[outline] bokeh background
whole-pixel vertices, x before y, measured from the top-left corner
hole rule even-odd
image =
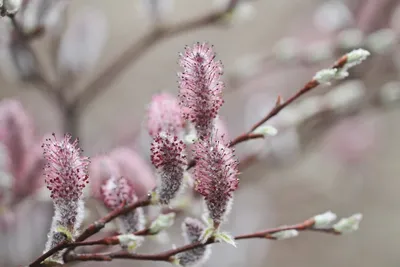
[[[79,137],[86,156],[106,155],[120,146],[136,151],[150,168],[149,151],[150,139],[144,126],[147,106],[153,94],[165,91],[177,96],[178,52],[196,41],[208,41],[214,45],[218,57],[225,65],[224,80],[226,85],[222,115],[230,136],[234,137],[248,129],[272,108],[278,95],[287,98],[312,78],[316,71],[329,66],[342,54],[359,47],[367,48],[372,55],[366,62],[352,70],[348,79],[315,89],[269,122],[279,130],[278,135],[264,140],[256,140],[238,145],[237,151],[242,163],[241,185],[235,196],[235,203],[225,228],[236,235],[279,225],[300,222],[316,214],[331,210],[343,217],[360,211],[364,216],[360,230],[352,234],[339,237],[314,233],[303,233],[297,238],[283,241],[245,240],[240,242],[237,249],[222,245],[213,245],[213,254],[205,266],[327,266],[399,266],[400,184],[399,180],[400,130],[398,103],[400,96],[400,3],[396,0],[320,0],[240,1],[234,10],[216,20],[191,28],[190,23],[211,14],[221,14],[230,1],[224,0],[119,0],[115,1],[103,0],[28,0],[16,17],[28,38],[21,39],[6,17],[1,19],[0,84],[1,106],[8,99],[19,100],[26,114],[15,112],[16,119],[27,116],[33,125],[38,147],[44,135],[53,132],[60,134],[68,131]],[[28,264],[43,251],[52,215],[52,204],[40,187],[34,192],[26,192],[8,207],[1,209],[0,266],[19,266]],[[153,240],[139,251],[144,252],[161,251],[183,243],[178,222],[190,211],[199,217],[201,212],[198,208],[188,210],[179,215],[177,225],[169,231],[170,244],[162,244],[165,239]],[[84,263],[75,265],[90,266],[160,266],[166,263],[117,261],[110,263]],[[11,171],[3,164],[0,188],[13,193],[18,182],[7,183]],[[99,206],[88,201],[88,221],[99,216]],[[72,112],[62,105],[77,100],[79,112]],[[89,88],[96,93],[83,98],[81,94]],[[174,31],[181,26],[190,28],[178,33]],[[27,187],[30,183],[25,180],[17,186]],[[6,116],[8,108],[2,108],[0,116]],[[58,92],[55,97],[48,92],[49,88]]]

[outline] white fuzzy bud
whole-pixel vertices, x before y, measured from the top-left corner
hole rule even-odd
[[[152,222],[150,226],[149,231],[152,234],[157,234],[162,231],[172,226],[174,222],[175,218],[175,213],[170,213],[166,214],[162,214],[157,217],[157,219]]]
[[[335,68],[332,68],[328,69],[324,69],[319,71],[314,75],[313,80],[317,81],[320,84],[330,85],[331,83],[331,81],[335,79],[337,73],[337,69]]]
[[[261,134],[265,136],[274,136],[278,134],[278,130],[274,127],[269,125],[263,125],[265,126],[260,126],[253,131],[254,134]]]
[[[356,49],[346,54],[347,56],[347,60],[346,64],[348,68],[355,66],[359,64],[363,61],[369,56],[370,56],[370,52],[364,49],[359,48],[361,49]]]
[[[3,1],[4,7],[5,11],[6,9],[7,14],[14,14],[20,9],[22,2],[22,0],[5,0]]]
[[[314,216],[314,218],[313,218],[315,222],[313,226],[313,227],[317,229],[329,227],[331,223],[337,219],[337,215],[334,213],[330,211],[327,211],[327,212]]]
[[[300,233],[296,230],[283,230],[285,231],[280,231],[272,234],[270,235],[278,240],[282,240],[297,237],[299,234]]]
[[[359,229],[359,225],[362,219],[362,214],[358,213],[346,218],[344,218],[334,225],[333,224],[333,229],[338,232],[341,233],[351,233]]]
[[[343,67],[338,70],[336,77],[336,79],[343,79],[347,77],[349,75],[348,70],[353,67],[360,64],[363,61],[370,55],[370,52],[364,49],[356,49],[346,54],[347,60],[346,58],[346,62]]]
[[[119,235],[118,238],[120,245],[124,248],[131,252],[133,252],[136,248],[140,246],[144,240],[145,239],[141,236],[137,236],[133,234],[126,234],[122,235]]]

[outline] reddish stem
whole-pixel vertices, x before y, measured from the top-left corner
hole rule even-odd
[[[279,96],[273,109],[263,118],[259,121],[254,124],[249,131],[242,134],[238,136],[229,143],[229,147],[232,147],[240,143],[253,139],[264,138],[264,135],[260,134],[254,134],[253,131],[266,122],[278,114],[282,110],[289,105],[306,93],[318,86],[319,82],[313,79],[308,82],[299,90],[292,96],[282,103],[282,98]],[[346,63],[348,56],[344,55],[335,62],[331,68],[341,69]],[[188,165],[187,170],[188,170],[195,166],[196,162],[194,158],[194,160],[190,161]]]
[[[179,247],[179,248],[169,250],[161,253],[155,254],[134,254],[123,251],[111,253],[83,254],[68,255],[67,262],[78,261],[110,261],[113,259],[132,259],[136,260],[159,261],[171,262],[174,258],[172,257],[180,253],[199,247],[216,243],[218,242],[213,239],[209,239],[208,241],[203,244],[199,242],[197,242]],[[336,235],[340,235],[340,233],[335,231],[333,228],[319,229],[312,228],[315,222],[314,219],[309,219],[301,223],[289,226],[283,226],[249,234],[241,235],[235,237],[234,240],[261,238],[275,240],[277,239],[272,235],[278,232],[287,230],[308,231],[314,231]]]
[[[41,263],[55,253],[64,249],[68,248],[64,255],[67,255],[74,247],[81,246],[86,246],[86,244],[93,245],[97,245],[96,241],[97,242],[101,242],[97,244],[101,244],[110,245],[105,242],[111,242],[111,240],[106,238],[101,240],[85,242],[81,242],[100,231],[101,229],[105,227],[105,224],[111,221],[121,215],[123,215],[139,207],[148,206],[151,202],[149,195],[136,202],[126,206],[121,204],[121,207],[111,212],[102,218],[96,221],[87,227],[81,235],[79,235],[73,243],[62,243],[54,247],[39,257],[33,262],[28,267],[36,267],[41,266]],[[138,235],[144,235],[149,231],[144,230],[139,232],[138,231]]]

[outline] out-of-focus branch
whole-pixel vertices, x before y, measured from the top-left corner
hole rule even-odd
[[[110,261],[114,259],[126,259],[139,260],[156,261],[173,262],[176,260],[174,256],[180,253],[200,247],[216,243],[218,242],[212,238],[203,243],[197,242],[179,247],[180,248],[173,249],[157,254],[134,254],[123,251],[119,252],[109,253],[83,254],[70,254],[67,259],[67,262],[80,261]],[[316,219],[312,218],[301,223],[289,226],[283,226],[249,234],[241,235],[234,237],[235,240],[252,239],[258,238],[275,240],[279,239],[279,236],[274,234],[281,232],[293,230],[298,231],[313,231],[337,235],[342,234],[332,228],[319,229],[314,227]]]
[[[78,134],[78,117],[76,116],[76,112],[72,109],[70,107],[66,97],[63,93],[62,90],[58,90],[58,86],[56,86],[50,82],[48,78],[46,77],[44,68],[38,57],[36,51],[32,47],[30,43],[31,39],[41,34],[44,31],[40,28],[30,33],[26,34],[20,26],[15,18],[13,14],[7,15],[10,19],[14,28],[15,36],[19,39],[26,50],[32,57],[37,71],[33,80],[36,89],[40,90],[42,92],[57,104],[60,109],[63,119],[64,127],[63,125],[63,130],[71,133],[75,138]]]
[[[190,31],[218,23],[222,19],[236,8],[239,0],[231,0],[225,10],[214,12],[201,17],[193,19],[169,26],[161,26],[151,31],[129,47],[108,66],[98,74],[98,76],[91,82],[90,82],[82,92],[76,96],[75,100],[71,102],[71,107],[75,109],[80,113],[85,108],[100,94],[110,86],[115,79],[131,64],[142,56],[153,46],[163,39],[171,37]]]
[[[27,51],[31,54],[37,68],[37,76],[36,81],[38,86],[37,87],[38,90],[42,90],[46,94],[51,97],[59,103],[60,99],[56,90],[54,90],[54,86],[48,81],[44,74],[43,66],[38,57],[36,53],[29,43],[30,39],[30,36],[26,35],[16,20],[15,16],[13,14],[7,15],[10,19],[14,28],[15,32],[17,38],[22,41],[22,43]]]

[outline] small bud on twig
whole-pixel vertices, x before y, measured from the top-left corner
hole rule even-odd
[[[274,136],[278,134],[278,130],[274,127],[269,125],[264,125],[259,127],[252,132],[255,134],[261,134],[265,136]]]
[[[351,233],[357,230],[358,230],[360,222],[361,222],[362,218],[363,217],[361,213],[357,213],[347,218],[344,218],[334,225],[333,224],[333,229],[338,232],[341,233]]]
[[[136,248],[140,246],[144,240],[145,239],[141,236],[137,236],[133,234],[123,234],[125,235],[120,235],[119,234],[118,239],[122,248],[126,249],[129,252],[133,252]]]
[[[281,231],[271,234],[272,237],[277,239],[278,240],[282,240],[297,237],[299,234],[300,233],[296,230],[283,230],[285,231]]]
[[[157,219],[152,222],[149,228],[149,232],[152,234],[157,234],[162,231],[172,226],[174,222],[175,218],[175,213],[170,213],[166,214],[162,214],[157,217]]]
[[[313,226],[314,228],[319,229],[329,227],[331,223],[337,219],[337,215],[334,213],[330,211],[325,212],[325,213],[314,216],[313,218],[315,222]]]

